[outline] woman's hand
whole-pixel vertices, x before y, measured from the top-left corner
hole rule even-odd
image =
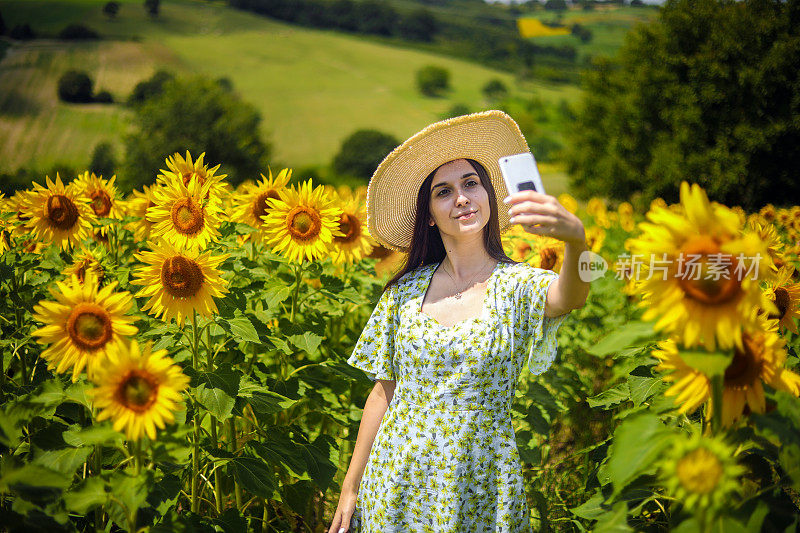
[[[335,514],[330,527],[328,533],[350,532],[350,527],[351,518],[354,513],[357,496],[356,492],[343,487]]]
[[[518,223],[522,225],[526,232],[555,238],[568,243],[585,244],[585,229],[580,219],[565,208],[555,197],[530,190],[526,190],[511,194],[503,201],[511,206],[508,212],[512,218],[511,223]]]

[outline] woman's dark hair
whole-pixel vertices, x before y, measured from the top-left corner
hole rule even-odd
[[[397,282],[405,274],[422,266],[442,261],[445,257],[446,253],[438,227],[429,225],[429,200],[433,178],[436,172],[443,164],[432,171],[422,183],[418,192],[416,202],[416,213],[412,238],[410,243],[410,247],[406,261],[399,271],[384,285],[384,291]],[[490,207],[490,217],[484,232],[484,246],[489,255],[500,262],[515,263],[503,250],[500,233],[495,190],[487,171],[480,162],[470,159],[466,159],[474,169],[487,193]]]

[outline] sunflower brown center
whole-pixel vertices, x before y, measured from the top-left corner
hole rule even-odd
[[[687,243],[683,248],[683,255],[678,258],[678,270],[676,274],[679,284],[687,296],[701,303],[709,305],[715,305],[724,304],[740,293],[740,284],[735,274],[736,261],[733,256],[726,254],[721,254],[718,244],[708,236],[699,236]],[[714,253],[714,261],[710,260]]]
[[[555,265],[558,257],[557,253],[554,249],[550,248],[545,248],[540,253],[540,268],[543,269],[548,270],[552,269]]]
[[[770,318],[777,319],[782,319],[786,314],[790,307],[790,297],[788,292],[785,287],[778,287],[774,289],[775,297],[775,304],[779,311],[777,315],[773,314],[770,314]]]
[[[339,229],[345,235],[342,237],[335,236],[334,241],[341,243],[349,243],[354,241],[361,235],[361,225],[358,218],[348,213],[345,213],[341,215],[339,222]]]
[[[316,210],[303,206],[296,206],[291,210],[287,216],[287,222],[288,230],[294,240],[305,241],[313,240],[319,235],[322,226],[320,217]]]
[[[77,207],[71,199],[63,195],[53,195],[48,198],[46,205],[46,218],[51,225],[61,230],[68,230],[74,226],[78,219],[78,212]]]
[[[84,350],[93,351],[101,348],[110,341],[113,331],[110,317],[108,312],[97,304],[84,302],[75,306],[67,320],[66,328],[69,336],[75,345]]]
[[[697,494],[707,494],[714,490],[717,486],[722,475],[722,465],[719,459],[714,453],[703,447],[700,447],[688,453],[678,461],[676,472],[682,486],[688,491]]]
[[[120,383],[116,391],[115,398],[118,402],[129,409],[139,413],[147,411],[153,404],[157,398],[158,388],[159,384],[156,378],[148,372],[137,370],[131,370],[123,379]]]
[[[204,214],[202,208],[190,197],[184,197],[174,203],[171,212],[171,216],[175,229],[180,233],[186,235],[193,235],[201,231],[204,226]]]
[[[760,379],[763,363],[760,353],[761,353],[759,345],[747,334],[743,334],[742,341],[744,348],[743,352],[738,347],[734,349],[734,358],[724,372],[724,382],[726,387],[741,387],[751,385]]]
[[[191,259],[181,256],[175,256],[166,259],[162,267],[161,276],[162,283],[166,291],[171,295],[175,297],[188,298],[195,296],[203,285],[204,279],[202,271],[197,263]]]
[[[95,213],[99,217],[106,217],[110,212],[112,204],[109,194],[103,190],[95,190],[90,195],[91,205]]]
[[[261,217],[266,215],[270,208],[267,200],[271,198],[274,199],[280,199],[279,194],[273,189],[271,189],[266,192],[259,195],[253,205],[253,214],[258,221],[262,221]]]

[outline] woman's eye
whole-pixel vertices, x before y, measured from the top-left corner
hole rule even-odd
[[[437,196],[442,196],[442,193],[444,193],[448,192],[447,189],[441,189],[439,193],[437,193]]]
[[[477,181],[473,180],[469,180],[467,184],[469,186],[473,186],[477,185]]]

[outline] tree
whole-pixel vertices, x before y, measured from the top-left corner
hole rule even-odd
[[[9,35],[12,39],[23,40],[30,40],[35,38],[36,36],[30,25],[27,23],[22,24],[17,24],[10,30]]]
[[[89,168],[90,171],[98,175],[102,175],[107,178],[114,175],[116,167],[116,159],[114,153],[113,146],[107,142],[101,142],[95,146]]]
[[[144,0],[144,5],[145,9],[150,16],[154,17],[158,16],[159,12],[160,4],[160,0]]]
[[[125,139],[124,187],[135,188],[152,182],[158,169],[163,167],[165,158],[173,153],[189,151],[196,156],[205,151],[208,163],[223,165],[220,171],[228,174],[230,183],[236,184],[248,178],[255,178],[266,166],[270,148],[260,137],[261,116],[252,105],[243,101],[233,92],[227,90],[215,81],[201,77],[167,80],[159,94],[145,100],[134,108],[134,132]]]
[[[341,175],[348,175],[369,180],[375,170],[380,163],[394,148],[400,144],[394,137],[376,130],[364,129],[353,133],[343,142],[339,152],[335,157],[332,165],[335,172]]]
[[[92,101],[93,81],[85,71],[69,70],[64,73],[60,78],[58,84],[58,95],[61,100],[65,102],[76,103],[87,103]]]
[[[435,16],[431,12],[426,9],[422,8],[413,11],[407,15],[402,17],[398,24],[399,35],[405,39],[417,41],[428,42],[432,41],[438,30],[439,26]]]
[[[148,79],[140,82],[136,85],[128,99],[128,104],[132,106],[142,103],[149,98],[156,96],[162,92],[164,84],[174,78],[173,74],[164,70],[158,70]]]
[[[470,109],[467,105],[460,103],[456,103],[451,106],[445,113],[440,116],[440,120],[445,120],[451,118],[468,114],[470,113]]]
[[[81,24],[77,24],[73,23],[66,26],[59,33],[59,38],[63,40],[89,40],[98,39],[99,37],[98,33],[94,30]]]
[[[397,13],[390,5],[374,0],[364,0],[356,3],[356,17],[359,22],[359,30],[364,33],[391,36],[394,32],[397,19]]]
[[[431,65],[423,67],[417,71],[417,86],[422,93],[427,96],[436,96],[449,88],[449,71],[442,67]]]
[[[6,26],[1,13],[0,14],[0,35],[4,35],[6,31]]]
[[[667,0],[655,22],[634,28],[616,58],[595,60],[585,80],[586,90],[574,126],[567,136],[572,141],[566,158],[574,191],[584,198],[594,194],[627,200],[634,192],[641,192],[644,203],[658,196],[676,202],[679,184],[683,179],[700,184],[713,200],[750,209],[769,203],[784,204],[800,196],[800,183],[795,172],[800,166],[800,123],[796,120],[800,113],[800,27],[795,23],[800,5],[797,0],[722,2],[715,0]]]
[[[547,0],[544,5],[544,9],[554,11],[563,11],[567,9],[567,5],[565,0]]]
[[[103,10],[103,14],[107,16],[108,18],[113,19],[117,16],[120,6],[118,2],[114,1],[109,1],[104,5]]]
[[[592,40],[593,35],[592,31],[586,27],[576,23],[572,25],[571,30],[571,34],[574,35],[580,39],[582,43],[587,43]]]
[[[482,89],[483,94],[488,100],[495,101],[505,98],[508,94],[508,88],[500,79],[494,78],[486,83]]]

